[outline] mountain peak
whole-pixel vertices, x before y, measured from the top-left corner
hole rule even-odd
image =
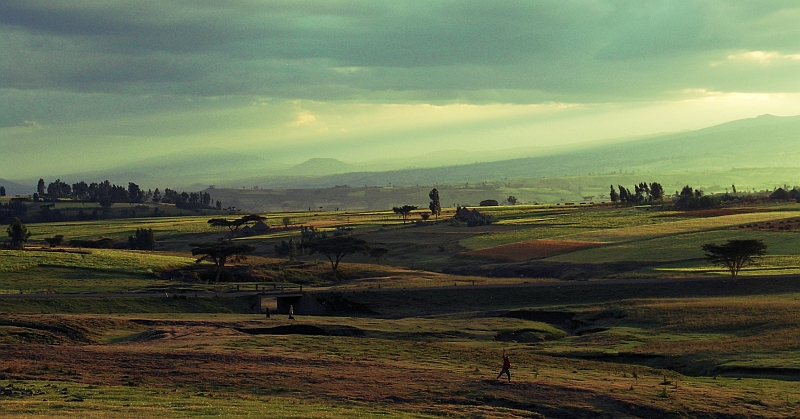
[[[320,176],[332,174],[344,173],[353,171],[353,167],[350,165],[334,158],[312,158],[287,170],[291,175],[310,176]]]

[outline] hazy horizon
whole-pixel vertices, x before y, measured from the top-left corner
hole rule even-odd
[[[334,158],[353,164],[453,150],[476,153],[515,149],[546,149],[620,138],[697,129],[764,114],[800,116],[800,26],[800,5],[782,2],[628,2],[624,1],[502,2],[231,1],[220,4],[168,1],[120,2],[7,0],[0,5],[0,177],[10,179],[98,170],[188,149],[214,147],[292,165],[312,158]]]

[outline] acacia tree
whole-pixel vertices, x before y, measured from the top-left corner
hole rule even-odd
[[[209,261],[214,264],[215,282],[217,284],[225,265],[228,260],[235,261],[243,260],[245,257],[244,255],[255,250],[253,246],[242,244],[234,244],[227,242],[220,241],[218,242],[194,243],[191,251],[193,256],[201,256],[196,260],[196,264],[205,261]]]
[[[429,192],[429,197],[431,200],[429,207],[431,214],[435,216],[435,217],[438,222],[438,217],[441,213],[441,208],[438,190],[435,188]]]
[[[326,256],[330,261],[333,274],[336,274],[339,263],[346,255],[356,253],[369,254],[370,248],[368,242],[359,238],[347,235],[342,235],[324,239],[313,240],[303,243],[301,246],[309,251],[309,254],[320,253]]]
[[[221,218],[214,218],[209,220],[207,223],[214,227],[225,227],[229,229],[228,242],[231,242],[237,232],[241,227],[250,223],[255,223],[266,218],[256,214],[251,214],[235,220],[229,220]]]
[[[730,272],[732,279],[735,280],[739,272],[744,266],[755,263],[757,258],[763,256],[766,252],[767,247],[761,240],[750,239],[746,240],[728,240],[727,243],[720,245],[709,243],[703,245],[702,249],[706,252],[705,257],[711,263],[724,267]]]
[[[419,207],[415,206],[409,205],[405,205],[401,207],[393,207],[393,212],[402,216],[403,222],[405,224],[408,218],[412,211],[417,209]]]
[[[11,223],[7,229],[7,233],[10,238],[10,246],[13,248],[18,249],[22,248],[25,241],[32,235],[18,217],[14,217]]]

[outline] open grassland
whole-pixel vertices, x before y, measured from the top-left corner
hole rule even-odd
[[[59,249],[59,251],[45,250],[0,250],[0,294],[15,293],[56,293],[123,292],[166,286],[165,281],[158,279],[157,274],[165,270],[174,269],[193,265],[196,260],[189,255],[173,255],[148,252],[119,250],[111,249],[73,250]]]
[[[89,239],[101,237],[119,237],[127,239],[128,236],[133,235],[138,228],[153,229],[157,237],[170,237],[190,234],[209,233],[216,231],[206,223],[210,217],[206,216],[188,216],[186,217],[168,217],[138,218],[59,223],[42,223],[30,225],[29,230],[33,235],[31,239],[35,240],[62,234],[66,240],[75,239]]]
[[[141,227],[154,228],[172,252],[144,252],[120,250],[0,251],[0,288],[9,293],[71,293],[153,291],[160,293],[118,296],[5,295],[0,302],[0,418],[55,416],[106,417],[283,417],[646,418],[800,418],[800,276],[800,234],[785,221],[799,218],[794,204],[700,214],[604,207],[503,207],[480,209],[496,218],[495,224],[473,228],[433,222],[405,224],[392,212],[309,212],[268,214],[269,234],[239,239],[257,247],[254,257],[228,266],[229,281],[207,286],[200,281],[158,279],[155,274],[172,270],[196,272],[188,243],[224,237],[225,230],[208,228],[207,217],[138,219],[84,223],[30,225],[31,231],[70,237],[124,236]],[[299,239],[299,225],[313,225],[328,232],[339,226],[353,227],[353,234],[390,251],[381,263],[362,255],[349,255],[337,276],[330,274],[327,260],[318,255],[301,255],[297,261],[275,259],[271,247],[280,240]],[[326,317],[254,315],[255,285],[274,286],[300,284],[323,302],[333,302]],[[700,245],[735,238],[758,238],[768,244],[768,255],[734,282],[704,261]],[[536,275],[502,275],[502,265],[541,264],[576,273],[577,281],[531,278]],[[493,277],[434,272],[441,267],[471,264],[487,267]],[[595,269],[611,263],[625,267],[625,272],[589,280],[576,268]],[[512,354],[511,384],[496,379],[503,349]],[[494,252],[514,257],[511,262],[488,264]],[[275,298],[266,302],[274,310]]]
[[[57,267],[92,269],[104,271],[114,271],[137,274],[148,274],[173,267],[189,265],[196,260],[189,255],[168,255],[149,252],[105,249],[82,250],[74,249],[72,251],[28,250],[24,251],[6,250],[0,250],[0,272],[8,272],[22,270],[43,265]]]
[[[709,217],[693,217],[683,220],[672,217],[663,217],[661,213],[655,213],[627,209],[621,210],[591,211],[568,213],[555,216],[551,219],[544,219],[533,228],[524,228],[482,235],[463,240],[459,244],[469,249],[480,249],[535,239],[557,239],[571,241],[618,243],[696,232],[729,228],[741,225],[796,218],[800,213],[797,211],[760,212]]]
[[[502,418],[525,417],[571,418],[604,415],[638,418],[705,417],[784,418],[800,414],[800,362],[797,331],[800,295],[795,279],[743,279],[738,285],[711,280],[638,283],[619,282],[413,289],[376,289],[328,291],[352,302],[369,305],[375,315],[334,314],[326,317],[300,317],[295,321],[244,314],[0,315],[0,347],[6,355],[0,361],[0,417],[70,413],[108,417],[129,417],[134,414],[188,417],[427,417],[436,416]],[[509,350],[513,364],[511,385],[496,379],[501,349]]]

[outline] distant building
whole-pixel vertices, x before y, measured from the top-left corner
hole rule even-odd
[[[790,194],[785,190],[781,188],[776,189],[773,193],[769,195],[769,199],[772,200],[787,200],[790,198]]]

